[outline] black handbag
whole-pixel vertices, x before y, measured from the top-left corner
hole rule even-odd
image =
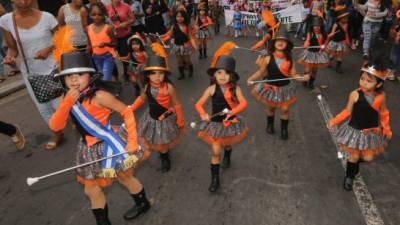
[[[48,102],[53,99],[62,95],[64,91],[64,89],[60,81],[54,79],[54,74],[53,72],[47,75],[31,75],[20,38],[15,18],[15,14],[13,12],[13,22],[14,30],[16,35],[17,43],[19,46],[21,53],[28,75],[28,80],[31,86],[33,91],[36,98],[39,103],[44,103]]]

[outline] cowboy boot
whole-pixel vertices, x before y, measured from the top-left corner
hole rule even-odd
[[[199,51],[198,49],[199,53],[199,58],[197,59],[203,59],[203,49],[199,47]]]
[[[207,58],[207,47],[204,47],[203,50],[203,57],[206,58]]]
[[[219,164],[211,164],[211,176],[212,174],[211,183],[209,188],[209,192],[213,192],[212,193],[217,191],[220,185],[219,178]]]
[[[272,116],[267,116],[267,123],[266,132],[269,134],[274,134],[274,115]]]
[[[345,175],[343,186],[346,191],[352,191],[353,189],[353,182],[355,177],[358,172],[359,168],[359,163],[353,163],[348,161],[346,167],[346,177]]]
[[[123,217],[124,217],[125,220],[131,220],[136,218],[140,215],[148,211],[151,207],[150,203],[146,197],[145,191],[144,188],[138,193],[136,194],[131,194],[131,196],[134,200],[135,201],[135,205],[125,213]]]
[[[228,169],[230,166],[231,158],[232,148],[228,149],[225,149],[224,151],[224,155],[221,167],[224,169]]]
[[[169,158],[169,153],[167,152],[165,153],[160,153],[161,165],[161,172],[164,173],[168,172],[170,170],[171,166],[171,162]]]
[[[192,77],[193,76],[193,72],[194,70],[193,65],[190,65],[188,66],[189,70],[189,77]]]
[[[111,222],[109,221],[108,214],[108,208],[107,203],[103,209],[101,208],[92,209],[92,211],[96,220],[97,225],[111,225]]]
[[[337,61],[336,67],[336,71],[337,73],[342,74],[343,72],[342,68],[341,70],[342,61]]]
[[[310,89],[314,89],[314,85],[315,79],[314,77],[310,77],[309,81],[308,82],[308,86]]]
[[[288,135],[288,120],[286,119],[281,119],[281,139],[283,140],[287,140],[289,138]]]
[[[180,76],[179,74],[179,77],[176,79],[180,80],[184,79],[185,76],[184,71],[184,66],[179,66],[178,68]]]

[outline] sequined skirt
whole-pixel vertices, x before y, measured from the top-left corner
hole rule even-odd
[[[163,120],[162,121],[153,119],[150,115],[149,111],[146,111],[139,121],[139,126],[138,131],[139,137],[144,139],[145,144],[146,144],[153,150],[161,151],[170,149],[176,145],[180,142],[180,138],[183,132],[178,126],[176,122],[176,114],[172,114]]]
[[[195,35],[197,39],[211,38],[209,37],[211,37],[211,34],[209,30],[208,31],[208,27],[207,29],[201,29],[196,32],[196,35]]]
[[[337,54],[342,55],[348,52],[349,50],[349,49],[345,41],[338,42],[332,41],[330,41],[326,47],[326,51],[331,54]]]
[[[191,55],[193,52],[193,48],[190,44],[182,45],[177,45],[173,43],[172,42],[172,47],[170,51],[171,54],[180,55]]]
[[[291,105],[292,104],[296,101],[296,87],[294,82],[291,82],[287,85],[278,87],[264,83],[259,83],[255,85],[252,91],[252,95],[258,100],[268,106],[276,107],[287,106]]]
[[[327,53],[323,51],[319,52],[313,52],[306,49],[300,54],[299,58],[298,63],[304,66],[313,67],[323,67],[329,64],[329,58]]]
[[[198,136],[204,141],[210,144],[214,144],[215,143],[223,145],[232,145],[244,139],[248,133],[248,129],[242,119],[238,117],[236,122],[230,122],[229,126],[225,126],[222,122],[201,122],[199,125],[199,129]]]
[[[373,154],[378,154],[384,151],[385,139],[379,127],[377,132],[372,129],[368,130],[361,130],[355,129],[347,124],[349,123],[347,122],[338,127],[336,134],[337,141],[340,146],[345,150],[351,153],[358,151],[362,151],[360,152],[367,151]]]

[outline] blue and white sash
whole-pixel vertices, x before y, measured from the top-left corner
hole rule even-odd
[[[126,151],[124,142],[111,128],[109,123],[105,126],[104,126],[85,110],[83,106],[79,103],[77,103],[72,107],[71,112],[79,123],[88,133],[96,138],[105,142],[105,145],[103,151],[103,157],[107,157],[118,153]],[[115,176],[115,168],[117,165],[117,163],[123,162],[128,158],[129,154],[123,154],[117,157],[110,158],[102,161],[102,169],[105,170],[111,169],[114,171],[107,175],[112,177]]]

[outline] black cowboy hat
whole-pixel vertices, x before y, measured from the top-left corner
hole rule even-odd
[[[348,10],[346,9],[348,8],[344,8],[336,12],[336,19],[340,19],[348,16],[349,14]]]
[[[144,75],[145,74],[147,74],[151,71],[152,71],[156,70],[165,72],[168,75],[171,73],[167,67],[165,58],[161,57],[157,55],[153,55],[148,58],[146,65],[143,70]]]
[[[322,26],[323,22],[321,17],[317,16],[313,16],[311,19],[311,23],[309,24],[313,27],[314,26]]]
[[[84,52],[80,52],[76,51],[78,52],[72,52],[66,53],[61,56],[61,71],[53,76],[56,77],[72,74],[81,73],[88,73],[92,74],[96,73],[96,70],[91,57],[90,55]]]
[[[228,73],[232,73],[234,76],[234,78],[236,81],[240,79],[240,77],[235,70],[236,64],[236,62],[234,58],[229,56],[221,56],[218,60],[216,65],[215,66],[208,69],[207,72],[207,74],[212,77],[217,70],[222,69],[226,70]]]
[[[285,40],[288,44],[287,48],[292,49],[293,47],[294,46],[289,33],[283,25],[282,24],[279,28],[278,32],[275,35],[271,40],[271,44],[274,45],[277,40]]]

